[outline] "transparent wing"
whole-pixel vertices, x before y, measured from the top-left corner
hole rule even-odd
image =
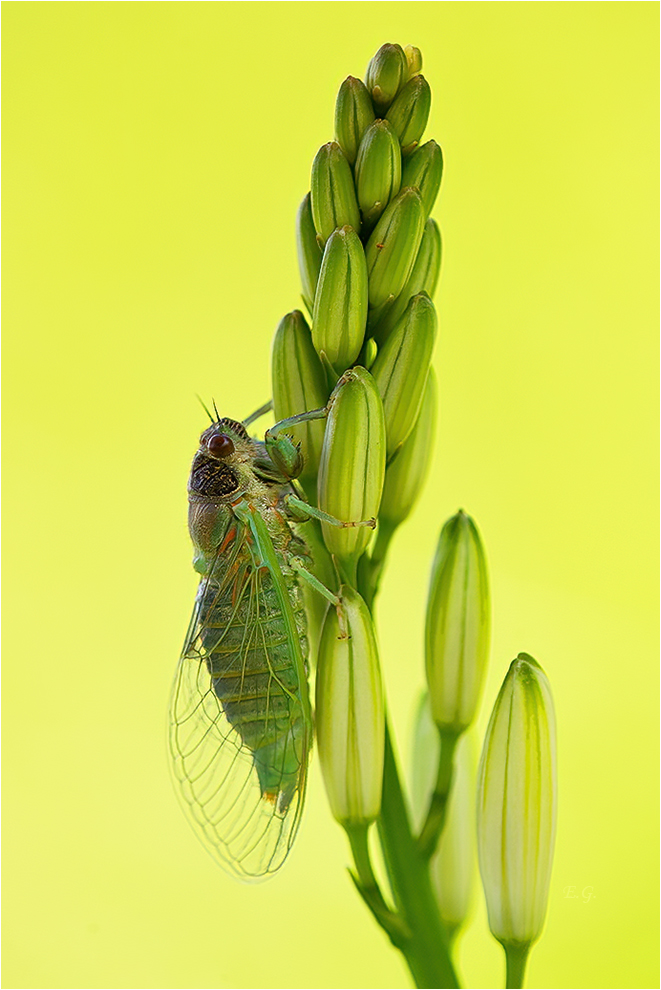
[[[176,672],[170,704],[170,748],[174,775],[185,811],[198,835],[219,864],[239,879],[254,880],[273,874],[282,864],[294,840],[302,813],[311,731],[300,694],[308,688],[296,679],[291,645],[284,636],[281,612],[269,591],[273,580],[264,567],[255,566],[244,530],[239,527],[234,543],[218,555],[210,574],[201,580],[184,650]]]

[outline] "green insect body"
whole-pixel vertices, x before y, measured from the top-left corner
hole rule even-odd
[[[189,528],[195,549],[194,566],[201,576],[195,607],[172,691],[170,743],[173,769],[186,812],[207,848],[228,872],[247,880],[268,876],[279,868],[293,843],[303,807],[308,761],[312,743],[312,723],[305,659],[307,655],[306,622],[296,567],[310,562],[305,542],[293,531],[286,497],[295,493],[291,482],[263,444],[249,437],[242,423],[220,418],[202,434],[189,479]]]

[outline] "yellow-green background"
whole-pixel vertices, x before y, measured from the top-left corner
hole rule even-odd
[[[288,866],[266,886],[244,887],[225,877],[192,835],[172,792],[166,764],[165,717],[169,687],[195,591],[185,519],[187,470],[204,417],[194,395],[215,399],[222,413],[243,418],[269,396],[269,340],[281,315],[300,304],[293,222],[317,147],[331,138],[335,92],[346,74],[362,75],[370,55],[386,40],[421,46],[434,98],[428,133],[443,145],[447,170],[435,212],[444,234],[445,259],[437,301],[441,327],[434,360],[441,383],[440,424],[433,471],[415,514],[396,539],[380,609],[383,663],[400,746],[405,749],[413,701],[421,684],[421,625],[430,561],[440,524],[461,505],[476,517],[487,543],[493,586],[495,636],[481,726],[510,660],[523,649],[543,663],[553,685],[559,721],[560,825],[547,927],[529,966],[530,987],[653,987],[657,984],[656,559],[656,279],[657,3],[609,3],[73,3],[4,3],[4,32],[4,986],[10,988],[401,988],[407,974],[351,888],[345,839],[329,816],[316,760],[303,825]],[[459,957],[467,986],[502,986],[502,951],[487,933],[480,893]]]

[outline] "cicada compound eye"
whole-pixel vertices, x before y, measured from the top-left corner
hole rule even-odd
[[[235,449],[232,439],[227,435],[223,433],[212,435],[208,442],[208,449],[211,454],[217,457],[226,457],[232,454]]]

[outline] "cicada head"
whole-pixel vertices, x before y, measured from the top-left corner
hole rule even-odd
[[[193,461],[188,487],[190,496],[214,498],[237,495],[246,490],[250,482],[252,473],[249,467],[255,456],[254,444],[241,423],[228,419],[220,419],[207,428],[200,437],[200,445]]]
[[[252,468],[256,453],[255,443],[249,436],[241,423],[228,419],[218,419],[200,436],[200,444],[193,460],[188,484],[189,502],[188,526],[195,549],[195,568],[205,574],[211,560],[221,545],[231,523],[232,515],[231,503],[252,492],[255,480]]]

